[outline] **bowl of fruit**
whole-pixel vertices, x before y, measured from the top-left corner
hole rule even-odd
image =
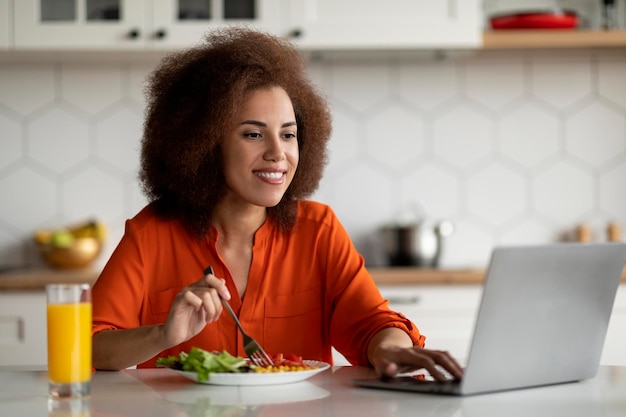
[[[97,258],[101,251],[106,235],[106,229],[103,223],[96,220],[90,220],[74,226],[63,227],[55,229],[43,229],[37,230],[34,234],[34,239],[43,260],[50,266],[56,269],[75,269],[86,268]]]

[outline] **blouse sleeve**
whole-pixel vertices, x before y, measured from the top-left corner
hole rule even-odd
[[[334,347],[345,356],[348,361],[354,365],[369,365],[367,354],[367,347],[374,336],[383,329],[391,327],[399,328],[407,333],[415,345],[423,347],[425,338],[414,324],[402,314],[389,309],[388,301],[384,299],[366,268],[363,257],[358,253],[347,233],[334,214],[328,233],[327,258],[327,289],[332,307],[331,326],[331,341]]]
[[[141,307],[144,301],[144,289],[141,262],[142,257],[137,233],[133,229],[131,221],[127,221],[124,235],[105,266],[94,286],[92,292],[93,318],[92,333],[96,333],[102,330],[135,328],[140,325]]]

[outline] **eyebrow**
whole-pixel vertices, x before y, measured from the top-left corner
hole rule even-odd
[[[239,124],[241,125],[245,125],[247,124],[254,125],[262,127],[267,127],[267,124],[263,122],[255,120],[246,120]],[[292,121],[282,124],[281,127],[297,126],[297,124],[295,121]]]

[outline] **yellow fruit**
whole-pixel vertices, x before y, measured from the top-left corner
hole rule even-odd
[[[107,234],[107,230],[106,226],[102,223],[97,221],[96,226],[96,235],[95,237],[99,239],[102,243],[106,238]]]
[[[70,233],[76,238],[92,237],[97,239],[101,242],[105,240],[106,236],[106,228],[103,223],[99,222],[96,220],[90,220],[88,221],[73,227],[69,229]]]
[[[50,243],[52,235],[52,232],[49,230],[36,230],[34,234],[34,238],[35,242],[41,245],[46,245]]]
[[[75,238],[92,237],[92,231],[93,225],[92,227],[93,221],[88,221],[90,222],[83,223],[69,227],[68,230]]]

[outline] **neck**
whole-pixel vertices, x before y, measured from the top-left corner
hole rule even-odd
[[[229,205],[222,205],[217,207],[213,217],[213,223],[220,235],[222,243],[251,242],[255,233],[264,223],[267,215],[266,208],[257,206],[246,205],[245,207],[240,207]]]
[[[213,223],[220,236],[217,242],[217,250],[229,271],[240,298],[243,299],[244,294],[247,287],[249,273],[252,261],[252,251],[255,233],[262,225],[266,218],[266,209],[263,207],[250,205],[224,204],[216,209],[213,219]]]

